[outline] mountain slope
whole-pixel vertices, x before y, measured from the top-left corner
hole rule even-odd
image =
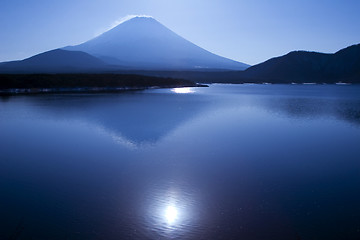
[[[95,38],[79,45],[66,47],[63,49],[74,51],[82,51],[95,56],[110,64],[127,66],[131,68],[144,69],[175,69],[179,70],[190,69],[224,69],[241,70],[246,69],[248,65],[215,55],[199,47],[176,34],[152,18],[146,17],[135,17],[123,23]]]
[[[360,82],[360,43],[346,48],[339,51],[334,54],[325,69],[326,77],[340,78],[349,79],[355,79],[357,78]]]
[[[36,55],[34,56],[20,61],[6,62],[0,65],[0,72],[5,73],[10,73],[14,72],[19,73],[35,73],[42,72],[40,73],[55,72],[59,73],[66,72],[72,72],[95,71],[98,69],[103,69],[106,65],[99,59],[86,53],[78,51],[69,51],[58,49],[56,49]]]
[[[335,82],[337,81],[360,82],[360,43],[343,49],[333,54],[329,54],[301,51],[297,51],[291,52],[283,56],[274,58],[249,68],[242,73],[242,78],[252,79],[258,81],[283,82]]]

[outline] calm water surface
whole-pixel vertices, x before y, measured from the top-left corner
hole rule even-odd
[[[360,86],[310,85],[213,85],[208,88],[150,90],[117,94],[84,94],[17,96],[0,99],[0,239],[200,239],[360,239]]]

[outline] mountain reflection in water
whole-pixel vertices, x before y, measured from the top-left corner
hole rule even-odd
[[[208,87],[184,90],[181,94],[169,88],[117,94],[85,94],[14,96],[0,101],[0,187],[2,194],[0,201],[0,239],[7,239],[20,229],[20,239],[251,239],[360,239],[359,230],[360,172],[360,124],[360,86],[311,85],[212,85]]]

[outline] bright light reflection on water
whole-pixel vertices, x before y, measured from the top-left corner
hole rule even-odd
[[[192,88],[185,87],[183,88],[175,88],[171,89],[172,92],[182,94],[190,93],[194,93],[196,91]]]
[[[168,223],[169,224],[173,224],[176,220],[178,215],[178,211],[176,207],[171,205],[167,207],[165,213],[165,217]]]
[[[157,193],[153,193],[146,205],[148,206],[146,220],[146,226],[145,228],[150,230],[148,237],[151,238],[158,238],[159,236],[167,238],[183,238],[190,235],[196,231],[197,223],[198,219],[197,218],[194,196],[193,194],[185,193],[181,193],[180,189],[173,189],[166,191],[161,191]]]

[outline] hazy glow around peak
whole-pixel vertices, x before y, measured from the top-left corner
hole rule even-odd
[[[126,16],[121,18],[115,21],[111,24],[111,28],[110,29],[114,28],[115,27],[120,24],[130,20],[134,18],[140,17],[141,18],[153,18],[152,16],[148,15],[128,15]]]
[[[116,20],[110,24],[108,28],[104,29],[101,30],[96,32],[95,37],[100,35],[114,28],[120,24],[121,24],[134,18],[138,18],[136,17],[143,18],[152,18],[153,20],[153,17],[149,15],[127,15],[124,17],[122,17]]]

